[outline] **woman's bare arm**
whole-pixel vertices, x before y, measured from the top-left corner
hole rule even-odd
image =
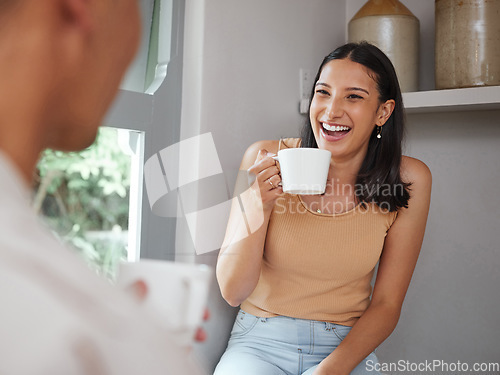
[[[223,245],[220,251],[216,269],[217,278],[223,298],[232,306],[238,306],[253,292],[259,279],[262,259],[269,218],[276,199],[282,194],[282,189],[278,185],[281,179],[274,160],[267,153],[276,153],[278,148],[278,141],[261,141],[254,144],[246,151],[241,164],[239,178],[247,179],[245,171],[254,176],[255,180],[252,185],[239,196],[233,199],[230,216]],[[241,181],[237,181],[237,185],[241,185]]]

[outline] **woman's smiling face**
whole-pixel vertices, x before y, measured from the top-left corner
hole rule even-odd
[[[339,59],[331,61],[324,65],[319,78],[315,85],[315,92],[311,102],[310,111],[310,121],[315,138],[319,148],[331,151],[333,160],[346,161],[354,159],[362,161],[365,157],[371,135],[375,126],[384,124],[390,116],[395,102],[391,100],[381,104],[374,74],[362,65],[347,59]]]

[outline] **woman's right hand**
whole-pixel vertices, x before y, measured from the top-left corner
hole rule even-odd
[[[262,203],[264,210],[272,210],[276,201],[283,193],[281,185],[280,186],[281,180],[280,171],[276,164],[276,162],[273,158],[274,154],[270,154],[266,149],[260,149],[257,155],[257,157],[253,165],[248,169],[248,173],[256,178],[251,186],[251,190]]]
[[[225,237],[219,255],[216,270],[217,278],[223,298],[232,306],[238,306],[254,291],[260,277],[262,261],[269,219],[276,200],[283,193],[282,188],[278,185],[281,181],[279,170],[272,156],[268,151],[275,152],[279,149],[279,141],[258,141],[247,149],[241,163],[235,189],[235,197],[232,201],[231,210]],[[249,182],[249,177],[254,177],[255,181]]]

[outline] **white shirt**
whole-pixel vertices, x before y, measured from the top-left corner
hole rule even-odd
[[[29,204],[29,190],[17,171],[0,150],[0,375],[71,375],[75,374],[104,375],[142,375],[163,374],[188,375],[201,373],[189,358],[188,354],[169,340],[168,333],[145,317],[134,301],[107,282],[91,272],[78,256],[58,242],[47,229],[42,226]]]

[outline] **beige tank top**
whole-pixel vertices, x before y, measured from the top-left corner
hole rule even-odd
[[[270,219],[265,244],[260,279],[253,293],[242,303],[241,308],[245,311],[260,317],[287,316],[298,318],[323,321],[352,326],[368,307],[372,290],[371,283],[375,267],[380,257],[387,232],[395,220],[398,212],[386,212],[373,203],[357,206],[352,210],[336,215],[323,214],[311,211],[304,204],[298,195],[285,194],[277,200]],[[298,146],[298,141],[284,141],[284,145]]]

